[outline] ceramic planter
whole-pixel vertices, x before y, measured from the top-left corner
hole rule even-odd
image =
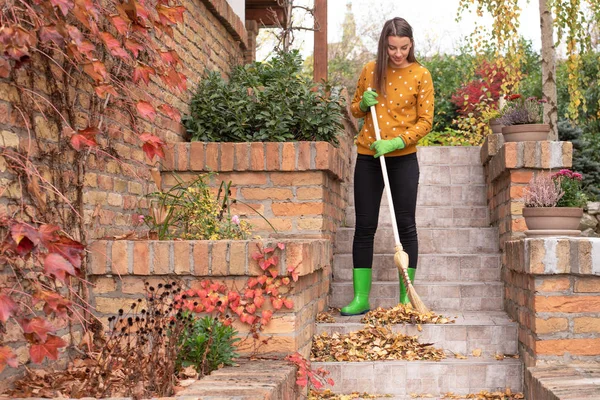
[[[494,134],[498,134],[502,133],[502,130],[503,126],[500,122],[499,123],[497,118],[496,118],[489,120],[489,122],[488,123],[490,128]]]
[[[502,132],[505,142],[537,141],[546,141],[550,132],[550,126],[547,124],[523,124],[521,125],[502,126]]]
[[[528,229],[525,233],[528,236],[579,236],[581,232],[579,229],[580,221],[583,215],[583,209],[572,207],[525,207],[523,210],[523,216]]]

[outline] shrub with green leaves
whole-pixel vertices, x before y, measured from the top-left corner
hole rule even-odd
[[[200,319],[194,319],[185,331],[179,336],[180,344],[180,351],[177,357],[177,361],[178,371],[185,367],[192,366],[197,371],[200,376],[206,375],[224,366],[233,365],[235,358],[239,356],[235,351],[235,343],[241,339],[236,337],[237,331],[230,325],[226,325],[219,319],[208,316]]]
[[[220,142],[291,141],[326,141],[334,144],[338,143],[337,134],[343,130],[342,120],[344,103],[339,94],[326,85],[315,83],[301,75],[302,60],[297,50],[287,53],[281,52],[275,57],[267,62],[258,62],[233,68],[228,82],[217,72],[207,72],[205,78],[200,82],[191,102],[189,115],[182,117],[188,134],[192,141]]]

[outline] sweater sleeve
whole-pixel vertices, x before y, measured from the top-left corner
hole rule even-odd
[[[430,74],[426,69],[421,78],[421,82],[419,86],[419,91],[416,104],[417,110],[417,122],[412,128],[400,134],[406,146],[416,145],[419,140],[430,132],[432,127],[434,114],[434,89],[432,79]]]
[[[367,70],[366,65],[362,70],[361,74],[358,80],[356,90],[352,102],[351,107],[351,111],[352,115],[356,118],[364,118],[367,113],[362,111],[359,106],[361,99],[362,101],[362,96],[364,92],[367,88],[365,87]]]

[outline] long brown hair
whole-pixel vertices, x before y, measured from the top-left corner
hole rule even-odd
[[[411,63],[416,61],[414,54],[414,44],[412,27],[410,25],[405,19],[397,17],[385,22],[379,39],[374,78],[374,85],[378,93],[385,95],[386,94],[385,85],[385,79],[389,58],[387,50],[388,46],[388,36],[407,37],[411,40],[411,47],[407,59]]]

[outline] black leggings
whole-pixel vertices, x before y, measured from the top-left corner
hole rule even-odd
[[[368,155],[358,154],[354,175],[354,191],[356,222],[356,226],[353,244],[353,268],[372,268],[374,237],[377,229],[379,213],[384,185],[381,169],[380,160]],[[415,216],[419,175],[419,167],[416,152],[405,156],[385,157],[400,240],[409,258],[409,268],[416,268],[418,257],[418,242]],[[393,253],[396,249],[389,249]]]

